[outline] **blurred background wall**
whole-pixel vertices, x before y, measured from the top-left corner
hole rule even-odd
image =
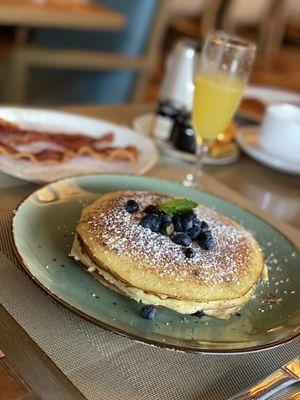
[[[291,89],[300,90],[300,75],[298,67],[300,60],[300,1],[294,0],[111,0],[0,0],[0,47],[1,67],[0,71],[1,87],[0,96],[2,102],[18,103],[48,106],[54,106],[63,104],[104,103],[110,104],[155,99],[163,74],[166,56],[173,45],[178,39],[187,37],[195,39],[201,43],[206,34],[215,29],[222,29],[249,38],[258,44],[259,52],[252,79],[256,83],[286,87]],[[8,3],[12,14],[22,6],[37,7],[50,15],[53,10],[69,14],[95,12],[92,6],[107,6],[124,17],[125,23],[121,29],[88,29],[63,27],[63,21],[59,28],[26,24],[20,16],[18,21],[8,23],[3,16]]]

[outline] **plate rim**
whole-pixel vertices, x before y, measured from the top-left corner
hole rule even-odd
[[[66,110],[62,109],[55,109],[39,107],[6,105],[0,105],[0,110],[24,111],[40,113],[40,112],[52,114],[59,114],[65,117],[80,119],[84,119],[88,121],[92,121],[95,123],[101,123],[102,121],[111,125],[115,126],[116,128],[120,127],[123,129],[125,128],[133,133],[139,137],[149,141],[153,147],[153,155],[147,165],[141,165],[138,171],[133,171],[132,174],[143,175],[156,165],[158,161],[159,157],[159,151],[157,143],[153,140],[147,136],[142,134],[133,127],[133,126],[116,123],[109,120],[92,116],[82,114],[78,114],[75,112],[70,112]],[[51,180],[50,181],[29,179],[25,177],[19,172],[11,174],[9,168],[0,166],[0,171],[6,174],[28,182],[36,183],[44,185],[45,184],[53,183],[59,180],[73,177],[73,174],[63,178]],[[91,175],[94,173],[88,173],[84,175]],[[109,172],[105,172],[102,174],[109,174]],[[76,176],[82,175],[79,172]],[[120,174],[121,172],[115,173]]]
[[[243,138],[247,131],[251,132],[257,136],[259,132],[260,127],[255,125],[243,125],[238,128],[236,135],[236,140],[238,144],[245,153],[250,157],[261,163],[269,168],[273,169],[280,172],[285,173],[296,176],[300,176],[300,163],[294,162],[290,162],[287,160],[279,160],[283,163],[288,163],[289,166],[294,164],[299,165],[298,170],[292,169],[292,170],[287,167],[283,166],[278,166],[271,162],[268,161],[275,158],[260,149],[254,149],[253,147],[253,152],[248,150],[249,147],[252,148],[252,146],[247,144],[247,143]],[[255,153],[260,155],[257,157],[253,154]],[[267,158],[262,161],[262,157],[266,157]]]
[[[35,277],[27,263],[23,258],[17,246],[15,237],[14,222],[21,207],[32,195],[50,185],[64,181],[82,177],[111,175],[121,177],[125,176],[129,178],[135,177],[150,180],[156,180],[170,183],[181,186],[180,183],[165,179],[153,177],[145,177],[139,176],[108,173],[108,174],[75,175],[54,181],[43,185],[27,195],[18,203],[14,210],[13,217],[10,224],[10,231],[12,238],[12,244],[13,250],[21,266],[28,276],[38,288],[42,289],[48,296],[67,309],[85,320],[107,331],[140,343],[147,345],[185,353],[212,354],[218,355],[235,354],[242,354],[253,353],[281,346],[294,340],[300,336],[300,326],[296,327],[294,331],[284,338],[263,345],[253,346],[248,348],[228,349],[207,349],[188,347],[156,341],[132,334],[103,322],[78,309],[67,302],[54,293]],[[296,248],[295,244],[285,235],[278,229],[270,224],[261,217],[241,206],[231,201],[210,193],[203,190],[196,189],[197,191],[205,193],[218,198],[226,202],[231,203],[249,213],[260,219],[265,223],[269,225],[287,239],[291,245]]]

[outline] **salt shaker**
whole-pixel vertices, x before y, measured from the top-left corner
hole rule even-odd
[[[180,40],[175,45],[167,60],[165,73],[159,94],[159,104],[158,111],[153,124],[152,132],[156,139],[163,140],[169,140],[172,128],[178,112],[184,110],[190,113],[192,109],[194,89],[194,70],[197,53],[197,42],[190,40]]]

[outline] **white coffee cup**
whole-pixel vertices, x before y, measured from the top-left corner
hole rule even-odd
[[[288,104],[276,104],[268,107],[263,120],[259,137],[260,147],[267,153],[282,160],[300,162],[300,107]]]

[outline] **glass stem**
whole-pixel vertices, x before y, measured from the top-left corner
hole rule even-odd
[[[208,142],[204,141],[203,140],[202,144],[197,144],[195,161],[193,166],[191,170],[186,176],[183,182],[184,187],[185,186],[192,187],[197,187],[199,183],[200,178],[203,172],[203,159],[209,152],[209,147]]]

